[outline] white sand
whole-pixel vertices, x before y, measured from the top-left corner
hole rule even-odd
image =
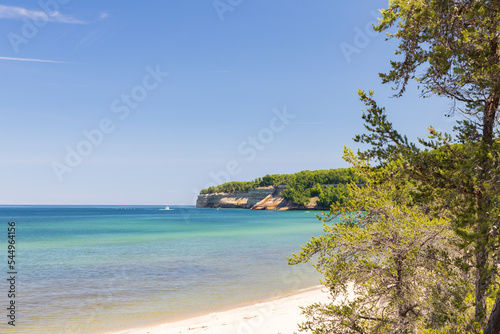
[[[214,313],[180,321],[121,331],[112,333],[113,334],[171,334],[183,333],[196,334],[200,333],[207,334],[280,334],[290,334],[299,330],[297,324],[305,320],[305,318],[301,313],[299,306],[306,306],[318,302],[328,302],[328,298],[329,294],[324,286],[320,286],[303,290],[291,295],[272,299],[257,303],[252,305]]]

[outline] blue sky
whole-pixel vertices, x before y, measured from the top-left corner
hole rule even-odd
[[[395,99],[389,86],[381,84],[377,74],[388,69],[397,44],[365,29],[374,22],[377,9],[387,7],[387,1],[286,1],[282,0],[144,1],[43,0],[39,1],[3,1],[0,6],[0,116],[1,155],[0,162],[0,204],[193,204],[199,189],[228,180],[249,180],[268,174],[343,167],[347,166],[341,157],[344,145],[356,149],[351,137],[363,131],[361,116],[363,107],[357,96],[356,89],[374,90],[379,104],[385,105],[393,123],[411,138],[426,135],[426,126],[449,130],[454,124],[443,115],[450,109],[450,101],[436,98],[421,99],[413,88],[404,98]]]

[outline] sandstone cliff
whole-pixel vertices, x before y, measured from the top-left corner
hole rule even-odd
[[[280,196],[285,187],[284,185],[280,185],[276,186],[262,187],[243,192],[227,193],[200,194],[197,199],[196,206],[198,208],[239,208],[257,210],[327,210],[330,209],[316,205],[317,198],[312,198],[310,203],[304,206],[297,206]]]

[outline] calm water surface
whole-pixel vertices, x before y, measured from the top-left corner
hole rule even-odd
[[[286,257],[299,250],[310,237],[322,235],[322,224],[316,218],[314,212],[281,212],[269,211],[198,209],[191,207],[170,207],[174,210],[166,211],[157,206],[0,206],[0,221],[1,247],[4,251],[3,276],[7,278],[7,221],[16,221],[16,326],[14,331],[7,325],[5,308],[0,332],[15,333],[98,333],[208,312],[255,300],[279,295],[318,284],[320,277],[310,265],[288,266]],[[8,281],[2,278],[0,303],[7,307]]]

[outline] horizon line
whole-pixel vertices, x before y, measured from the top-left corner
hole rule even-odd
[[[1,203],[0,206],[165,206],[166,204],[9,204]],[[169,206],[195,206],[195,204],[167,204]]]

